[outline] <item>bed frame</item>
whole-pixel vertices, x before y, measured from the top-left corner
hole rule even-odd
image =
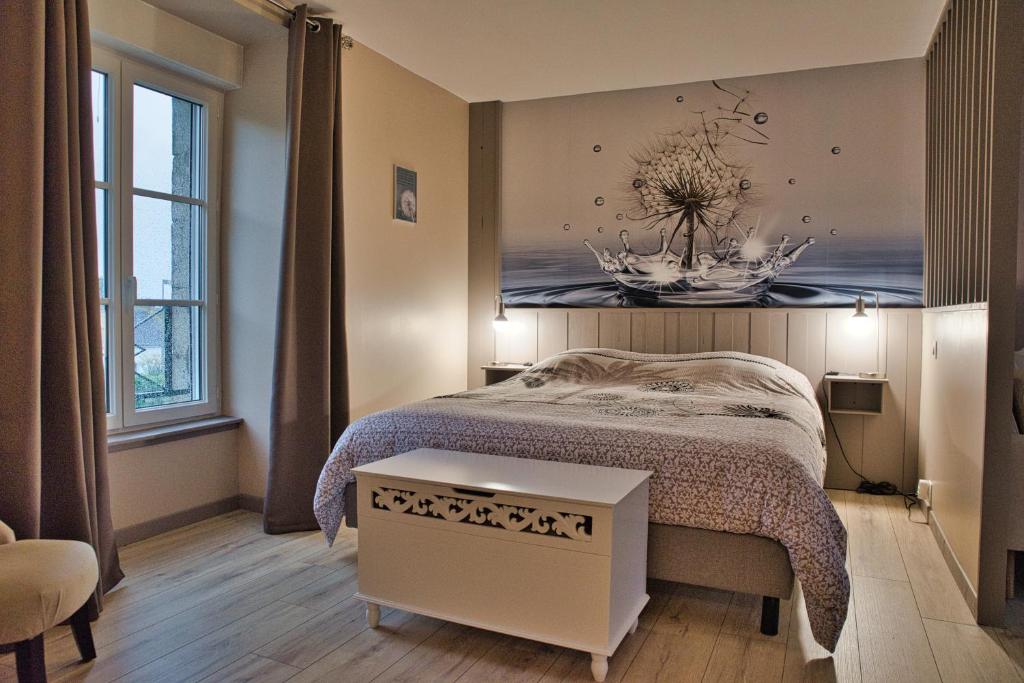
[[[649,578],[762,596],[761,633],[771,636],[778,635],[780,599],[789,599],[794,585],[794,576],[787,552],[779,542],[765,537],[654,523],[649,523],[647,574]],[[358,527],[356,483],[352,481],[345,488],[345,524],[352,529]]]

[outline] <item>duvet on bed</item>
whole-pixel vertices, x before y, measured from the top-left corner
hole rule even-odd
[[[316,517],[331,543],[343,518],[345,485],[354,479],[350,468],[422,447],[629,468],[652,470],[649,515],[653,522],[764,536],[778,541],[786,548],[804,593],[810,625],[817,642],[834,651],[848,610],[849,580],[845,570],[846,532],[822,486],[825,466],[824,434],[820,411],[808,380],[796,370],[771,359],[735,352],[670,355],[649,355],[605,349],[585,349],[560,353],[503,383],[424,401],[364,417],[351,425],[338,441],[321,474],[314,503]]]

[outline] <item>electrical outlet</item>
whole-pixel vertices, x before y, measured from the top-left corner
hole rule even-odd
[[[918,498],[926,504],[930,508],[932,504],[932,492],[933,488],[931,480],[922,479],[918,481],[916,494]]]

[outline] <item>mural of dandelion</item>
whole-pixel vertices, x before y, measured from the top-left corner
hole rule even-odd
[[[807,307],[851,305],[863,288],[879,292],[885,306],[921,306],[923,255],[920,189],[925,182],[920,128],[922,104],[915,88],[893,89],[892,83],[918,83],[923,76],[911,60],[886,63],[883,79],[876,65],[865,71],[845,67],[828,73],[795,72],[504,104],[501,125],[501,291],[507,306],[594,307]]]
[[[768,121],[766,112],[747,112],[748,91],[735,92],[713,81],[715,88],[726,96],[729,106],[720,106],[712,113],[694,112],[695,122],[691,128],[659,136],[632,155],[632,170],[627,190],[632,202],[627,217],[640,223],[643,229],[661,228],[661,246],[655,253],[643,254],[631,250],[627,229],[618,233],[624,249],[614,256],[608,248],[599,252],[588,239],[583,242],[594,254],[600,266],[628,295],[661,298],[698,298],[704,301],[732,301],[760,296],[770,288],[775,279],[815,242],[811,237],[787,252],[790,236],[786,235],[769,251],[756,237],[757,226],[744,223],[744,210],[754,193],[748,169],[739,159],[744,145],[768,145],[770,137],[759,128]]]

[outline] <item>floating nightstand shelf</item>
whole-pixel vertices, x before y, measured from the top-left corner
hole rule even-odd
[[[491,364],[480,366],[485,372],[485,385],[489,385],[498,383],[508,379],[530,368],[532,364],[526,363],[512,363],[492,362]]]
[[[842,374],[824,376],[829,413],[836,414],[873,415],[882,415],[884,389],[889,380],[884,377],[862,377],[858,375]]]

